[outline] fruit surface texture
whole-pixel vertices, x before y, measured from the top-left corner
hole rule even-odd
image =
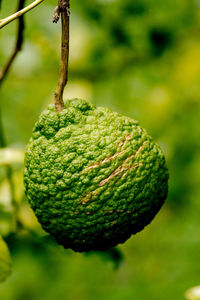
[[[135,120],[119,114],[105,107],[97,107],[81,99],[74,99],[65,101],[65,109],[58,114],[55,110],[54,105],[50,105],[40,116],[33,130],[32,136],[27,146],[25,157],[24,181],[26,194],[29,202],[44,230],[54,236],[58,243],[67,248],[71,248],[76,251],[104,250],[123,242],[150,223],[161,207],[167,195],[168,185],[168,171],[166,167],[164,156],[159,146],[153,142],[151,138],[141,126]]]

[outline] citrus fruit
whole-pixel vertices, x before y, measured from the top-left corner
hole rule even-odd
[[[65,107],[59,114],[55,110],[54,105],[50,105],[40,116],[33,130],[32,136],[27,146],[25,157],[25,165],[24,178],[26,195],[30,204],[43,228],[55,238],[57,242],[61,244],[66,248],[71,248],[76,251],[104,250],[123,242],[150,223],[161,207],[167,195],[168,185],[168,174],[163,153],[158,145],[154,143],[144,129],[140,127],[137,121],[112,111],[104,107],[97,107],[81,99],[74,99],[65,101]]]

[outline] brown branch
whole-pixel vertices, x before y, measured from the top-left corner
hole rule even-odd
[[[11,66],[17,55],[22,48],[23,42],[23,34],[25,26],[24,25],[24,17],[22,16],[18,18],[18,24],[17,37],[14,49],[12,53],[7,62],[0,73],[0,85],[1,85],[7,74]],[[18,11],[24,8],[25,0],[19,0],[17,10]]]
[[[54,11],[53,19],[54,20],[52,21],[57,23],[59,19],[59,15],[61,14],[62,28],[61,52],[60,68],[59,77],[58,83],[54,93],[55,99],[54,97],[56,111],[59,112],[64,109],[63,92],[68,80],[68,71],[69,49],[69,16],[70,14],[69,7],[70,9],[69,0],[58,0],[58,5]]]

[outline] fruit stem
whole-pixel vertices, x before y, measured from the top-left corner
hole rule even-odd
[[[29,11],[38,5],[45,0],[37,0],[35,1],[26,7],[22,9],[11,15],[10,16],[0,20],[0,29],[3,28],[3,27],[17,18],[21,17],[21,16]]]
[[[54,11],[53,18],[53,23],[57,23],[59,19],[59,15],[61,14],[62,28],[61,49],[60,69],[59,74],[59,78],[57,86],[54,93],[55,107],[56,111],[59,112],[64,109],[63,95],[64,89],[68,81],[68,72],[69,50],[69,25],[70,7],[69,0],[58,0],[58,5]]]

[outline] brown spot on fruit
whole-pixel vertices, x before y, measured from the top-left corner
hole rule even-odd
[[[126,142],[130,140],[130,138],[131,138],[129,134],[125,136],[117,145],[117,152],[111,156],[107,157],[101,161],[97,162],[93,164],[88,167],[87,167],[81,172],[84,173],[91,169],[96,168],[106,163],[123,154],[124,152],[124,150],[119,151],[118,148],[120,148],[124,146],[125,146]]]

